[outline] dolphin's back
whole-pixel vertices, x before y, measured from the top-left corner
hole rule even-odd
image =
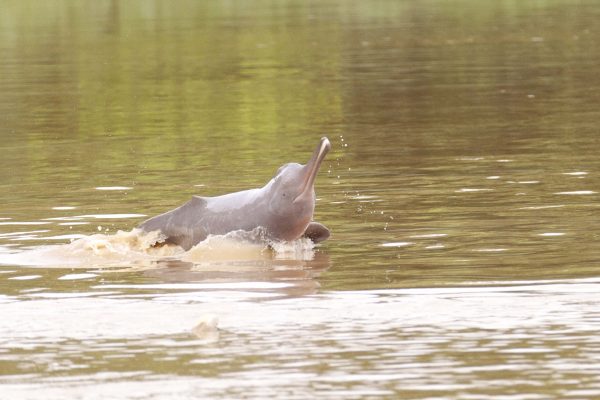
[[[264,224],[268,220],[266,211],[268,202],[262,191],[257,188],[215,197],[208,197],[192,196],[192,199],[181,206],[173,210],[149,219],[137,227],[147,232],[159,231],[166,236],[165,242],[178,245],[187,250],[205,239],[210,234],[222,235],[237,230],[250,231]]]
[[[192,199],[181,206],[175,209],[147,220],[137,227],[147,232],[159,231],[166,236],[166,242],[178,245],[187,250],[207,237],[208,233],[202,221],[203,217],[206,213],[206,199],[198,196],[193,196]]]

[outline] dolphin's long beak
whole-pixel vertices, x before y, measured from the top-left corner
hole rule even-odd
[[[332,147],[327,137],[322,137],[319,144],[313,153],[312,157],[304,167],[304,180],[300,194],[294,199],[293,203],[299,202],[307,196],[312,194],[314,182],[315,180],[321,164],[326,155]]]

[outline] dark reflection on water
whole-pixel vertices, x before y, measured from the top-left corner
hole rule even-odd
[[[49,399],[85,394],[91,384],[105,396],[145,388],[150,396],[163,396],[170,380],[195,390],[170,392],[189,399],[207,382],[188,379],[202,377],[222,391],[202,394],[213,397],[259,396],[306,397],[330,391],[332,397],[495,397],[509,394],[517,398],[598,397],[597,290],[586,285],[598,275],[597,212],[600,191],[598,149],[600,43],[597,39],[600,8],[594,1],[483,2],[471,0],[447,1],[203,2],[96,2],[50,1],[32,4],[9,0],[2,3],[0,30],[0,262],[9,254],[100,232],[130,231],[140,220],[185,202],[191,194],[215,195],[265,184],[282,163],[306,160],[317,139],[326,134],[334,144],[317,182],[317,219],[330,227],[334,235],[317,250],[313,264],[255,263],[250,269],[180,264],[137,269],[129,265],[47,269],[4,265],[0,270],[0,314],[2,391],[23,399],[40,388],[34,382],[53,384]],[[217,344],[197,343],[185,333],[206,313],[216,313],[226,328]],[[519,281],[551,286],[531,297],[518,295]],[[456,296],[437,303],[437,288],[458,287]],[[380,307],[380,289],[389,289],[395,300]],[[468,294],[472,286],[491,287],[474,301]],[[269,382],[273,391],[260,393],[256,382]],[[545,319],[536,325],[518,325],[541,314]],[[304,314],[305,301],[316,302]],[[461,325],[467,319],[487,323]],[[426,294],[409,292],[422,287]]]

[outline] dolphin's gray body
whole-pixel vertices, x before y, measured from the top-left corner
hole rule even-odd
[[[315,204],[314,182],[321,163],[331,146],[329,140],[323,137],[307,164],[288,163],[279,168],[275,176],[262,188],[246,190],[215,197],[207,197],[193,196],[191,200],[175,209],[147,220],[137,227],[147,232],[159,230],[166,238],[165,242],[178,245],[187,250],[203,240],[210,234],[220,235],[239,230],[247,231],[262,228],[269,239],[285,241],[290,241],[305,236],[316,242],[326,240],[330,234],[329,230],[321,224],[312,221]]]

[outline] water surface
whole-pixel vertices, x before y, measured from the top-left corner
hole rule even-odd
[[[599,91],[598,5],[594,1],[487,2],[471,1],[389,1],[357,2],[332,0],[321,2],[276,1],[205,3],[187,2],[4,2],[0,22],[0,391],[10,398],[183,398],[512,398],[519,399],[600,397],[599,254],[596,250],[600,185],[598,153]],[[318,139],[326,134],[334,145],[318,178],[316,219],[332,229],[331,239],[313,249],[299,244],[273,250],[207,249],[185,259],[171,254],[152,254],[129,233],[143,219],[182,204],[193,194],[214,195],[264,185],[283,162],[306,162]],[[199,322],[217,318],[220,330],[194,331]]]

